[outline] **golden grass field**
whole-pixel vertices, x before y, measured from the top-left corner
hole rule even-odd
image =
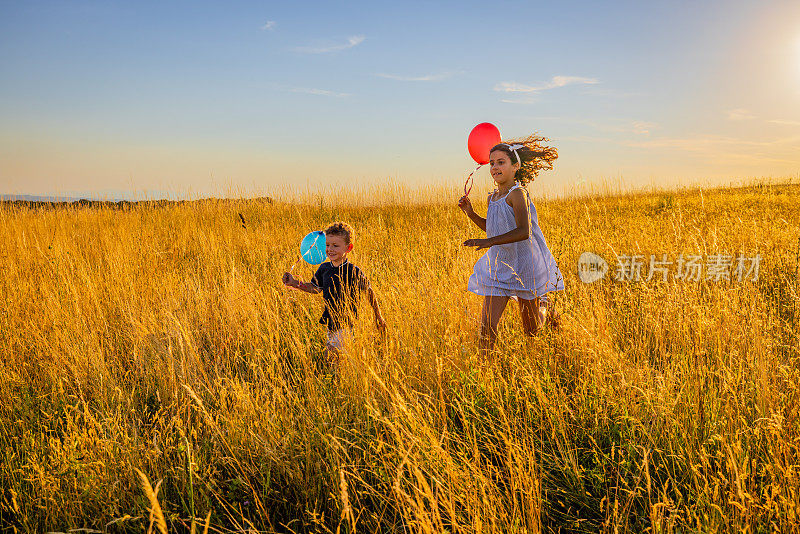
[[[411,532],[800,532],[800,367],[798,363],[798,266],[800,187],[790,181],[735,188],[630,194],[603,194],[535,201],[544,233],[565,277],[566,289],[555,300],[563,328],[525,339],[514,306],[505,313],[496,352],[486,358],[478,352],[476,335],[480,298],[464,290],[478,253],[459,244],[481,234],[455,205],[458,193],[421,195],[416,202],[397,202],[378,193],[296,203],[259,200],[203,200],[178,204],[141,204],[129,209],[0,207],[0,528],[10,532],[124,531]],[[337,382],[323,381],[315,366],[324,345],[322,298],[284,289],[279,276],[294,263],[302,236],[339,219],[356,228],[356,247],[350,259],[369,276],[389,325],[386,340],[379,340],[366,302]],[[618,282],[610,276],[589,286],[577,280],[577,259],[584,250],[598,253],[614,267],[614,254],[761,254],[759,280]],[[313,267],[301,263],[294,272],[309,280]]]

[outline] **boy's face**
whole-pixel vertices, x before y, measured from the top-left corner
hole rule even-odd
[[[337,235],[326,235],[326,250],[327,256],[334,264],[344,260],[347,254],[352,248],[352,244],[347,244],[343,236]]]

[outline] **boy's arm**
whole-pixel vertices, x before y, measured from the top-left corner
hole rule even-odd
[[[368,300],[370,305],[373,309],[376,326],[382,334],[385,330],[386,324],[381,312],[377,299],[373,290],[371,286],[368,286],[366,290]]]
[[[358,278],[358,282],[360,289],[366,292],[369,303],[373,310],[375,323],[377,328],[381,334],[385,333],[386,324],[381,312],[379,304],[371,285],[362,271],[358,270],[357,274]]]
[[[282,280],[285,285],[299,290],[305,292],[313,294],[319,294],[323,290],[314,283],[307,283],[302,281],[298,278],[293,277],[290,273],[284,273]]]
[[[322,292],[322,288],[321,288],[310,282],[303,282],[296,278],[296,285],[292,286],[301,291],[306,292],[312,294],[318,294]]]

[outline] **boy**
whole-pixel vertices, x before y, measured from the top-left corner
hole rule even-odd
[[[375,295],[367,279],[361,270],[347,260],[347,254],[353,249],[354,231],[347,223],[336,222],[325,228],[327,261],[321,264],[310,282],[303,282],[286,272],[281,279],[285,285],[312,294],[324,293],[325,309],[319,323],[327,325],[326,355],[329,361],[343,352],[345,338],[357,314],[357,304],[361,292],[365,290],[370,304],[373,309],[376,326],[382,334],[385,330],[385,324]]]

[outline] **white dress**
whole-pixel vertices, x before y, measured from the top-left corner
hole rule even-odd
[[[553,256],[548,248],[540,227],[536,210],[530,201],[530,235],[528,239],[507,244],[491,246],[485,254],[477,262],[468,283],[468,290],[482,296],[504,296],[531,299],[543,296],[552,291],[564,290],[564,281]],[[507,194],[493,201],[489,196],[486,223],[487,239],[509,232],[517,227],[512,207],[506,203]],[[508,192],[521,187],[516,183]]]

